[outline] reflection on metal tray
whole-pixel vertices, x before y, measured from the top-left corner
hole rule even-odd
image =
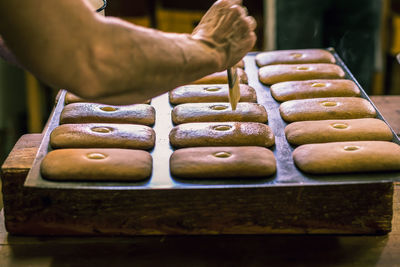
[[[268,124],[272,129],[275,135],[275,146],[271,148],[277,160],[277,173],[271,177],[263,179],[208,180],[182,180],[171,177],[169,169],[169,158],[173,150],[169,143],[168,135],[173,126],[171,119],[171,113],[172,107],[169,103],[167,93],[151,100],[156,110],[156,121],[154,128],[156,135],[156,146],[151,152],[153,159],[153,173],[150,179],[142,182],[56,182],[43,179],[40,174],[40,162],[51,149],[49,142],[50,133],[59,123],[59,117],[64,105],[65,90],[61,94],[57,104],[53,111],[42,142],[32,168],[25,183],[26,186],[39,188],[92,189],[134,190],[168,188],[172,189],[185,188],[252,188],[282,186],[295,186],[341,184],[372,183],[400,180],[400,172],[389,172],[323,175],[311,175],[303,173],[296,168],[292,159],[293,146],[289,145],[285,138],[284,129],[287,124],[282,119],[279,113],[279,103],[272,98],[269,88],[258,81],[258,68],[255,63],[255,53],[249,53],[245,58],[245,64],[250,86],[254,87],[257,93],[259,103],[266,107],[269,119]],[[344,69],[347,78],[352,80],[361,88],[361,96],[369,101],[376,108],[340,58],[332,49],[328,49],[335,56],[338,65]],[[400,144],[400,140],[393,131],[393,142]],[[384,119],[377,109],[378,119]]]

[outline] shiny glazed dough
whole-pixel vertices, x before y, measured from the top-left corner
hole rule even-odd
[[[344,78],[345,74],[342,68],[334,64],[329,64],[320,63],[316,64],[290,64],[272,65],[261,67],[259,70],[259,80],[263,83],[269,85],[281,82],[290,81],[306,80],[317,79],[335,79]]]
[[[178,124],[192,122],[219,122],[234,121],[255,122],[266,123],[268,119],[267,113],[264,106],[255,103],[239,102],[235,111],[232,110],[230,104],[225,102],[218,102],[216,103],[188,103],[179,105],[174,108],[172,112],[172,119],[174,124]]]
[[[187,123],[176,126],[172,129],[169,135],[170,142],[172,146],[177,148],[205,146],[256,146],[269,147],[274,145],[274,136],[270,127],[262,123],[250,122],[224,122],[216,123],[199,122],[195,123]]]
[[[286,126],[285,133],[288,142],[294,145],[299,145],[311,143],[340,142],[338,141],[351,141],[374,140],[389,141],[393,139],[393,134],[388,126],[384,121],[373,118],[365,118],[361,119],[337,120],[302,121],[294,122]]]
[[[268,65],[277,64],[293,64],[316,63],[335,63],[336,61],[333,55],[328,51],[321,49],[301,49],[297,50],[280,50],[264,52],[257,54],[256,59],[256,64],[260,67]]]
[[[71,180],[94,181],[137,181],[146,179],[150,177],[152,170],[152,158],[149,152],[141,150],[123,149],[107,149],[91,148],[89,149],[59,149],[51,151],[46,155],[41,164],[41,174],[45,179],[54,180],[61,180],[66,181]]]
[[[363,141],[353,142],[338,142],[318,144],[308,144],[300,146],[294,150],[293,155],[294,162],[302,171],[315,174],[343,173],[352,172],[390,171],[400,170],[400,147],[397,143],[382,141]]]
[[[284,102],[280,105],[280,114],[283,119],[288,122],[312,120],[339,119],[371,118],[376,117],[376,112],[372,105],[365,99],[357,97],[333,97],[331,98],[319,98],[296,100],[292,100]]]
[[[276,173],[276,161],[272,152],[266,148],[254,146],[246,146],[244,147],[207,147],[185,148],[177,150],[170,156],[170,167],[172,175],[179,178],[198,179],[231,178],[264,178]]]

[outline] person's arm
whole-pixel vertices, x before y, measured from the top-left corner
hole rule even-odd
[[[100,99],[104,102],[124,104],[141,102],[179,86],[202,77],[210,73],[223,70],[235,64],[253,47],[256,38],[254,33],[255,23],[253,18],[246,16],[239,0],[220,0],[213,5],[192,34],[180,34],[166,33],[130,24],[116,18],[105,17],[95,14],[85,1],[57,0],[43,0],[39,1],[27,0],[0,0],[0,33],[5,39],[9,47],[24,66],[43,81],[56,88],[65,88],[78,95],[90,99]]]

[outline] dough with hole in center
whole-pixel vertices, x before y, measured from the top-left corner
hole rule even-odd
[[[358,172],[391,171],[400,170],[400,147],[397,143],[382,141],[360,141],[358,142],[338,142],[319,144],[308,144],[300,146],[294,150],[293,157],[295,164],[303,171],[308,173],[319,174]]]
[[[250,122],[221,122],[215,123],[200,122],[196,123],[187,123],[176,126],[172,129],[169,135],[169,139],[172,146],[176,148],[207,146],[256,146],[269,147],[274,145],[274,136],[270,127],[262,123]]]
[[[60,124],[75,123],[115,123],[132,124],[153,125],[155,121],[155,111],[152,106],[145,104],[139,104],[119,106],[94,103],[71,103],[73,104],[66,105],[62,111],[60,118]]]
[[[356,84],[353,81],[344,79],[317,79],[319,80],[292,81],[277,83],[271,86],[271,94],[275,100],[282,102],[290,100],[299,99],[315,98],[330,97],[351,97],[360,96],[360,90]]]
[[[155,133],[153,129],[145,125],[131,124],[120,124],[98,123],[86,123],[82,124],[64,124],[57,127],[53,130],[50,136],[50,143],[53,148],[115,148],[138,149],[148,150],[153,148],[155,143]]]
[[[295,81],[317,79],[341,79],[345,77],[345,74],[343,70],[340,66],[333,64],[319,63],[317,64],[284,64],[264,66],[259,69],[259,80],[263,83],[269,85],[281,82],[290,81]]]
[[[121,149],[105,149],[92,148],[88,149],[59,149],[51,151],[46,155],[41,164],[41,173],[44,178],[51,180],[74,181],[138,181],[146,179],[150,177],[152,170],[152,158],[149,152],[141,150]]]
[[[260,67],[275,64],[292,64],[315,63],[335,63],[336,61],[333,55],[328,51],[321,49],[299,49],[295,50],[280,50],[270,51],[258,53],[256,57],[255,56],[256,64]]]
[[[267,113],[264,106],[256,103],[238,102],[236,110],[232,110],[230,104],[225,102],[217,102],[215,103],[188,103],[179,105],[174,108],[172,112],[172,119],[175,124],[194,122],[219,122],[234,121],[255,122],[266,123],[268,119]]]
[[[376,117],[376,112],[373,106],[365,99],[357,97],[333,97],[331,98],[319,98],[295,100],[286,101],[281,104],[279,109],[282,118],[288,122],[312,120],[343,119],[368,118],[372,118]]]
[[[229,102],[229,93],[228,84],[208,84],[206,85],[187,85],[176,88],[169,92],[169,99],[170,103],[175,105],[179,104],[188,103],[216,102]],[[253,88],[249,86],[244,84],[240,84],[240,102],[257,102],[257,97],[256,92]]]
[[[286,138],[290,144],[299,145],[313,143],[338,142],[343,141],[365,141],[370,140],[391,141],[393,137],[393,134],[387,124],[381,120],[373,118],[366,118],[362,119],[336,120],[303,121],[294,122],[286,126],[285,131]]]
[[[170,167],[172,175],[179,178],[198,179],[212,179],[216,178],[220,179],[231,178],[266,178],[276,172],[276,161],[272,152],[266,148],[254,146],[247,146],[245,147],[207,147],[185,148],[177,150],[170,156]]]

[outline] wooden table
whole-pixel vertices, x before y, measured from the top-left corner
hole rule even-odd
[[[159,265],[180,266],[279,266],[291,264],[298,266],[312,265],[319,266],[339,265],[344,266],[400,266],[400,183],[396,183],[394,194],[394,211],[392,231],[389,235],[375,236],[306,235],[258,235],[214,236],[160,236],[125,238],[84,238],[70,237],[44,238],[13,236],[8,235],[4,227],[4,216],[0,216],[0,266],[70,266],[75,265],[84,266],[95,265],[99,266],[122,265],[155,266]],[[400,136],[400,96],[374,96],[372,100],[395,131]],[[28,135],[26,139],[31,153],[21,160],[21,164],[31,164],[41,138],[41,135]]]

